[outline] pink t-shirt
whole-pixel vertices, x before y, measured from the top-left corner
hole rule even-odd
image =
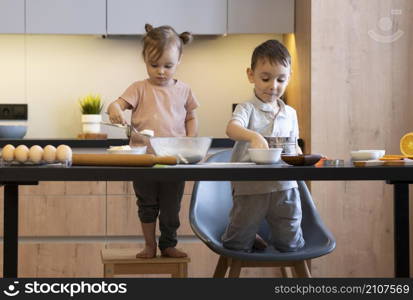
[[[141,81],[137,81],[130,85],[120,97],[132,106],[132,125],[139,131],[146,129],[153,130],[155,136],[165,137],[186,136],[186,130],[185,123],[188,113],[197,108],[199,104],[188,85],[176,79],[175,84],[170,86],[159,86],[151,84],[148,79]],[[143,139],[137,134],[132,133],[130,144],[135,146],[146,145],[147,139]]]

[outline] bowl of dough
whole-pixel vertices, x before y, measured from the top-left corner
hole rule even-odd
[[[180,164],[195,164],[203,160],[207,153],[211,145],[212,139],[211,137],[150,137],[150,143],[156,155],[161,156],[175,156]]]
[[[147,146],[132,147],[128,145],[125,145],[121,146],[110,146],[109,150],[108,148],[107,151],[108,153],[113,154],[145,154],[147,149]]]

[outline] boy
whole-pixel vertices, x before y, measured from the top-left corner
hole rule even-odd
[[[248,148],[269,148],[264,136],[273,136],[298,138],[298,125],[296,112],[293,108],[285,104],[280,98],[283,94],[288,84],[291,73],[291,58],[287,49],[279,42],[275,40],[268,40],[255,48],[252,56],[251,67],[246,70],[249,81],[254,85],[254,97],[250,100],[237,106],[229,123],[226,132],[229,137],[236,141],[231,161],[249,161]],[[260,249],[267,247],[266,242],[257,235],[260,225],[265,218],[268,222],[271,232],[271,244],[280,251],[294,251],[304,246],[304,241],[301,228],[301,203],[296,181],[275,181],[243,182],[233,182],[233,207],[230,214],[230,222],[222,238],[224,247],[236,250],[251,251],[253,247]],[[297,152],[301,151],[297,145]]]

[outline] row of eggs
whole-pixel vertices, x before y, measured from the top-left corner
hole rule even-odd
[[[48,145],[43,148],[38,145],[35,145],[29,148],[25,145],[20,145],[15,148],[12,144],[5,145],[2,150],[2,159],[8,162],[15,161],[22,163],[29,161],[36,164],[42,161],[49,163],[53,163],[57,161],[62,162],[72,161],[72,150],[69,146],[65,145],[59,145],[57,148],[51,145]]]

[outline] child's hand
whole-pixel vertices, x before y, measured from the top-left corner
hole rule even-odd
[[[264,137],[260,134],[256,133],[250,141],[250,148],[256,148],[269,149],[268,143],[267,142]]]
[[[124,125],[127,124],[126,120],[125,120],[122,108],[119,104],[115,101],[108,106],[107,112],[109,116],[110,121],[115,124],[120,124]]]

